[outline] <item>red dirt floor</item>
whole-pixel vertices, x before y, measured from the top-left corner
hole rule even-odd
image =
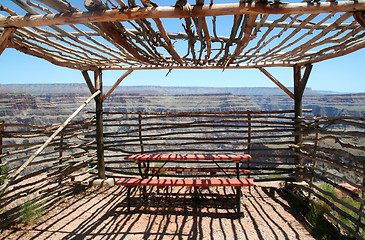
[[[303,239],[307,240],[314,239],[303,227],[300,223],[301,219],[300,214],[293,209],[283,197],[282,190],[274,186],[263,185],[242,189],[243,196],[241,200],[243,217],[237,218],[233,199],[221,197],[226,193],[230,193],[229,189],[218,188],[210,189],[211,194],[207,196],[208,190],[203,190],[202,197],[198,200],[194,200],[187,194],[191,189],[175,187],[169,195],[161,194],[150,197],[141,205],[140,191],[135,191],[131,199],[131,214],[126,211],[126,188],[116,186],[109,189],[90,189],[75,197],[67,198],[64,203],[53,208],[43,217],[39,223],[32,226],[20,226],[16,228],[5,230],[1,235],[1,239],[129,239],[237,239],[241,240],[270,239]]]

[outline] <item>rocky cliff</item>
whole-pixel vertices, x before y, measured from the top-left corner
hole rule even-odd
[[[167,94],[114,93],[106,101],[104,105],[104,111],[128,111],[165,112],[169,111],[173,112],[196,111],[229,111],[293,109],[293,100],[286,96],[248,95],[218,94],[171,95]],[[53,93],[43,94],[15,93],[0,93],[0,120],[15,122],[21,122],[29,124],[50,124],[64,121],[81,104],[88,98],[89,94],[70,93],[60,94]],[[365,94],[349,94],[345,95],[315,95],[305,96],[303,100],[303,108],[313,110],[313,115],[332,116],[341,116],[345,115],[356,116],[364,116],[365,110]],[[86,111],[94,111],[95,105],[92,101],[78,118],[87,118]]]

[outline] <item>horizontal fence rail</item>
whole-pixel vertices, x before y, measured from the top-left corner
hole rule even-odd
[[[348,235],[360,239],[364,239],[365,216],[364,212],[365,198],[365,122],[363,118],[347,117],[326,118],[322,117],[307,117],[294,121],[294,111],[244,111],[240,112],[198,112],[176,113],[122,112],[104,112],[104,134],[105,168],[107,177],[137,176],[141,174],[135,163],[124,159],[128,155],[139,153],[174,153],[179,154],[200,153],[204,154],[215,153],[246,153],[252,155],[252,161],[242,163],[241,167],[251,171],[243,173],[257,181],[272,181],[277,180],[303,182],[296,185],[313,204],[322,208],[328,218]],[[0,196],[0,205],[3,210],[0,214],[1,228],[21,218],[22,206],[30,200],[38,207],[44,209],[51,209],[55,203],[76,192],[97,175],[96,170],[96,142],[95,119],[91,119],[70,123],[48,146],[12,183],[5,193]],[[0,164],[1,170],[0,181],[1,185],[50,137],[59,126],[35,126],[0,122]],[[218,177],[224,174],[210,161],[178,161],[171,165],[162,166],[164,170],[163,175],[169,177]],[[225,174],[229,177],[234,176],[234,166],[218,161],[218,164],[228,170]],[[302,134],[303,142],[295,144],[296,134]],[[300,132],[295,132],[294,125],[298,120],[301,124]],[[197,167],[200,171],[188,171]],[[153,164],[152,168],[161,167]]]
[[[194,153],[247,153],[252,155],[253,159],[248,163],[242,163],[244,168],[250,170],[250,176],[259,181],[282,180],[289,179],[293,176],[297,166],[294,154],[288,146],[294,144],[294,121],[294,111],[252,111],[230,112],[189,112],[167,113],[135,112],[104,112],[104,145],[107,176],[130,176],[139,175],[136,165],[131,161],[124,160],[125,156],[138,153],[175,153],[179,154]],[[174,167],[187,168],[193,166],[201,168],[218,168],[210,162],[199,161],[199,165],[195,162],[176,162]],[[176,176],[175,172],[165,172],[164,176]],[[191,177],[189,173],[184,173],[178,177]],[[193,176],[207,176],[206,172]],[[90,134],[90,139],[96,136]],[[216,177],[217,173],[211,176]]]
[[[82,184],[89,179],[95,176],[86,171],[89,165],[96,160],[96,154],[94,150],[90,151],[89,146],[95,144],[95,139],[84,138],[86,134],[91,134],[95,132],[95,127],[92,119],[88,120],[71,122],[64,128],[34,160],[27,165],[18,177],[14,179],[9,179],[9,177],[19,170],[23,165],[54,133],[61,125],[45,126],[40,126],[0,122],[0,187],[4,187],[4,184],[7,180],[9,185],[0,197],[0,207],[2,210],[0,214],[0,228],[2,228],[23,218],[24,218],[24,205],[32,206],[33,211],[42,210],[49,210],[53,207],[55,203],[65,198],[69,195],[76,192],[77,188],[83,188]]]
[[[302,132],[295,133],[304,135],[302,143],[293,147],[296,154],[304,159],[304,164],[301,168],[296,177],[298,181],[302,181],[306,184],[301,184],[300,188],[308,193],[309,198],[315,205],[320,207],[331,220],[336,225],[347,234],[358,239],[365,239],[365,213],[364,209],[365,197],[365,119],[357,117],[340,117],[330,118],[317,116],[313,118],[304,118]]]

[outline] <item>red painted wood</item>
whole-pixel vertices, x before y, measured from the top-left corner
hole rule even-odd
[[[153,172],[153,173],[158,171],[163,172],[168,171],[180,173],[185,172],[208,172],[213,173],[224,172],[220,169],[216,168],[208,169],[210,168],[160,168],[149,168],[150,171]],[[240,173],[246,173],[246,174],[250,173],[250,170],[246,170],[242,169],[241,168]],[[232,169],[228,169],[223,171],[227,172],[236,172],[236,170]],[[146,171],[146,167],[144,170]]]
[[[159,187],[174,186],[202,187],[205,188],[212,186],[233,187],[254,186],[254,183],[253,179],[148,179],[126,178],[120,178],[116,183],[116,185],[121,185],[129,187],[140,186],[155,186]]]
[[[251,160],[251,156],[247,154],[136,154],[124,158],[127,160],[133,160],[138,163],[138,162],[149,161],[164,161],[185,160],[211,160],[228,161],[232,161],[236,163],[243,161]]]

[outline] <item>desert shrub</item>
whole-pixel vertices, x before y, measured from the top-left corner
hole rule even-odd
[[[323,211],[323,213],[328,212],[330,212],[336,216],[342,222],[349,227],[354,231],[356,231],[357,226],[346,216],[334,211],[329,205],[324,202],[320,200],[317,200],[316,203]],[[336,197],[342,200],[352,206],[358,209],[360,209],[360,207],[361,203],[353,200],[352,198],[346,197],[340,197],[338,191],[331,185],[327,183],[322,183],[320,186],[323,190],[333,194]],[[324,194],[321,195],[327,198],[327,199],[333,203],[342,210],[357,219],[359,218],[358,214],[353,211],[350,209],[340,204],[335,202],[330,195]],[[353,237],[351,232],[347,229],[343,228],[344,233],[348,236]],[[365,235],[365,233],[362,234]]]
[[[324,209],[319,205],[311,203],[304,195],[297,195],[297,196],[292,203],[295,207],[295,208],[299,210],[305,219],[302,223],[305,228],[317,239],[324,240],[328,240],[335,239],[333,240],[343,239],[343,236],[338,232],[336,230],[331,223],[328,222],[324,216]]]
[[[312,231],[318,238],[319,239],[323,240],[336,239],[336,235],[332,230],[328,223],[324,218],[324,210],[321,206],[317,205],[312,205],[306,216],[308,220],[312,226]],[[328,230],[331,229],[331,231]]]
[[[354,231],[356,230],[356,224],[354,223],[346,217],[341,215],[340,216],[340,220]],[[354,207],[358,209],[360,209],[360,207],[361,203],[353,200],[354,199],[348,198],[343,198],[342,200]],[[358,219],[358,214],[356,213],[344,206],[341,206],[341,209],[352,216],[356,219]],[[346,229],[344,230],[347,235],[351,236],[351,233],[347,230]]]
[[[42,214],[42,204],[38,203],[35,203],[35,201],[30,199],[27,199],[22,206],[21,209],[20,217],[24,223],[28,225],[32,224],[36,222],[41,218]]]
[[[4,184],[5,180],[6,178],[7,180],[8,175],[7,177],[7,173],[9,169],[9,168],[6,164],[5,166],[1,166],[0,171],[0,185]]]
[[[156,168],[162,168],[163,166],[163,164],[161,163],[156,163],[156,165],[155,163],[153,167]],[[168,172],[165,171],[159,171],[158,175],[164,175]]]
[[[320,186],[321,189],[327,192],[331,193],[336,197],[338,197],[338,193],[334,187],[333,186],[333,185],[326,183],[322,183]],[[315,202],[321,207],[324,212],[331,212],[332,208],[326,203],[324,201],[318,200]],[[333,203],[334,203],[334,200],[329,195],[323,194],[321,195],[327,198],[327,199]]]

